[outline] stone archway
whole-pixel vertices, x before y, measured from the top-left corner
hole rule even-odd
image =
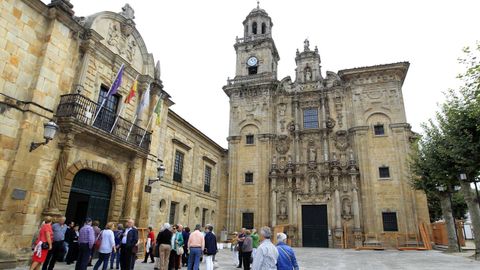
[[[87,160],[79,160],[72,164],[67,170],[67,172],[63,182],[63,184],[59,209],[61,212],[65,213],[68,203],[73,180],[76,174],[81,170],[85,169],[101,173],[107,175],[111,178],[113,187],[111,197],[109,210],[108,219],[116,221],[120,219],[123,199],[124,189],[124,182],[120,174],[113,166],[95,161]]]

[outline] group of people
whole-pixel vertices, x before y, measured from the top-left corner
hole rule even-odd
[[[232,240],[233,264],[238,268],[242,268],[243,265],[244,270],[298,270],[299,268],[293,249],[287,245],[287,235],[284,233],[276,233],[277,243],[276,247],[271,241],[272,233],[270,227],[262,227],[259,235],[255,228],[251,231],[244,228],[241,229],[240,233],[235,232]]]
[[[87,218],[81,228],[72,221],[68,227],[65,223],[65,217],[61,217],[52,225],[53,217],[46,216],[32,243],[33,254],[30,270],[38,270],[42,265],[42,270],[52,270],[57,261],[64,261],[69,265],[75,262],[75,270],[86,270],[88,266],[93,266],[93,270],[97,270],[102,266],[102,270],[106,270],[110,261],[110,269],[113,269],[115,263],[115,269],[130,270],[134,267],[139,241],[138,232],[133,219],[129,219],[126,223],[125,230],[122,224],[116,225],[112,222],[107,223],[103,231],[99,227],[99,222],[91,219]],[[92,259],[96,251],[98,254],[98,260],[94,266],[92,264]]]
[[[68,265],[76,261],[75,270],[86,270],[88,266],[92,266],[92,259],[95,253],[98,252],[98,259],[92,270],[97,270],[101,267],[106,270],[110,262],[110,269],[113,269],[116,260],[115,269],[132,270],[135,264],[139,242],[139,233],[132,218],[128,220],[125,227],[121,224],[107,223],[103,231],[99,227],[99,222],[88,218],[80,229],[78,225],[72,222],[67,226],[64,217],[59,218],[52,226],[52,217],[45,217],[44,221],[32,243],[33,252],[30,270],[38,270],[43,263],[42,270],[53,270],[56,261],[65,261]],[[208,225],[203,228],[197,223],[192,233],[188,227],[184,228],[181,224],[173,225],[165,222],[156,237],[152,227],[149,227],[145,245],[145,257],[142,263],[147,263],[149,258],[151,263],[155,263],[154,270],[177,270],[185,266],[190,270],[198,270],[201,260],[205,261],[205,270],[213,270],[215,258],[217,251],[217,240],[212,225]],[[297,270],[298,266],[294,252],[286,243],[287,237],[284,233],[277,233],[277,246],[271,242],[272,233],[270,227],[262,227],[258,234],[255,228],[251,231],[244,228],[239,233],[235,233],[232,242],[234,265],[239,268],[258,270]]]
[[[156,238],[154,243],[147,254],[143,262],[146,263],[150,253],[153,252],[157,258],[156,264],[154,270],[180,269],[183,266],[187,266],[187,269],[195,270],[199,269],[200,260],[204,257],[207,270],[214,270],[214,257],[217,252],[217,242],[215,234],[213,232],[213,225],[206,225],[202,233],[202,227],[198,223],[195,227],[193,232],[190,232],[190,228],[184,227],[180,224],[172,225],[165,223],[160,230]],[[147,245],[154,240],[149,238]],[[149,237],[153,234],[151,227]],[[151,257],[152,262],[155,261]]]

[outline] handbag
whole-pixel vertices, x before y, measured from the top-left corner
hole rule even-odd
[[[184,250],[183,246],[181,246],[177,248],[177,255],[183,255],[184,254]]]
[[[99,250],[101,245],[102,239],[103,229],[98,236],[95,242],[94,247],[95,250]]]
[[[49,243],[47,242],[43,242],[41,245],[41,249],[46,250],[50,248]]]

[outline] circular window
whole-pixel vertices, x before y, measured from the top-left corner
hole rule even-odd
[[[183,214],[186,215],[187,215],[188,211],[188,206],[186,203],[183,207]]]
[[[195,217],[197,217],[197,219],[200,215],[200,208],[198,207],[196,207],[195,212]]]
[[[163,212],[165,211],[166,207],[166,202],[163,198],[160,202],[159,207],[160,207],[160,211]]]

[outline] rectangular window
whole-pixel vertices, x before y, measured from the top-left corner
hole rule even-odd
[[[171,224],[175,224],[176,210],[178,203],[174,202],[171,202],[170,210],[169,215],[169,223]]]
[[[184,160],[184,155],[182,152],[178,151],[176,151],[175,155],[175,159],[173,176],[173,180],[179,182],[183,181],[182,180],[183,162]]]
[[[317,128],[319,127],[318,118],[318,112],[317,108],[311,108],[309,109],[305,109],[304,112],[304,116],[303,121],[304,125],[304,129],[308,129]]]
[[[255,228],[254,227],[254,213],[242,213],[242,228],[251,229]]]
[[[203,208],[202,213],[202,227],[206,226],[206,217],[208,213],[208,209]]]
[[[100,110],[97,117],[95,121],[94,126],[103,130],[110,132],[115,120],[119,102],[121,96],[115,95],[107,96],[109,89],[102,84],[99,94],[98,101],[98,105],[96,113]],[[100,107],[103,102],[101,110]]]
[[[249,75],[253,75],[257,74],[258,68],[257,66],[251,66],[253,67],[248,67],[248,71]]]
[[[378,136],[385,135],[384,126],[383,124],[376,124],[378,125],[374,125],[374,132],[375,136]]]
[[[211,174],[212,168],[208,166],[205,166],[204,184],[204,191],[206,192],[210,192]]]
[[[245,183],[253,183],[253,173],[249,172],[245,173]]]
[[[379,167],[379,177],[382,178],[390,178],[390,176],[389,167],[383,166],[384,167]]]
[[[248,145],[254,144],[254,135],[246,135],[246,144],[250,144]]]
[[[398,231],[397,217],[396,212],[384,212],[382,213],[383,225],[383,230],[386,231]]]

